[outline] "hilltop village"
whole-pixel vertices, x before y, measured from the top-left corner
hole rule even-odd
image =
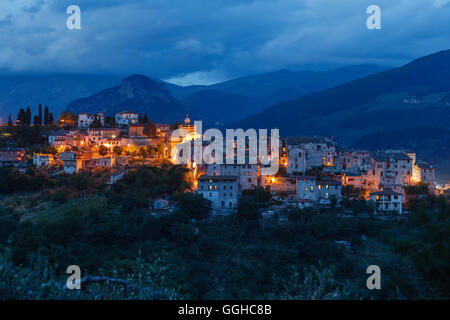
[[[340,205],[344,195],[348,197],[359,197],[373,204],[373,212],[379,214],[394,213],[401,214],[406,212],[405,204],[408,200],[407,188],[411,186],[426,186],[430,193],[444,193],[447,188],[436,189],[435,170],[432,165],[420,160],[413,150],[386,150],[375,152],[363,150],[348,150],[337,145],[329,138],[292,137],[280,139],[280,168],[277,174],[272,176],[261,175],[260,164],[198,164],[191,162],[187,165],[192,191],[211,201],[211,208],[215,214],[230,214],[237,209],[242,193],[263,190],[269,193],[277,201],[264,213],[270,215],[290,207],[327,207]],[[13,167],[23,172],[30,166],[50,170],[51,174],[73,174],[92,171],[101,168],[110,170],[109,184],[113,184],[124,177],[129,169],[141,166],[151,166],[163,160],[173,162],[173,150],[181,142],[196,139],[195,128],[188,116],[182,123],[166,124],[153,124],[148,118],[131,111],[124,111],[106,119],[103,113],[92,114],[80,113],[76,119],[61,118],[56,129],[47,133],[46,137],[50,146],[47,153],[26,154],[25,149],[7,147],[0,150],[0,167]],[[170,208],[170,199],[160,198],[156,208],[161,210]],[[171,132],[181,127],[189,134],[185,137],[174,137]]]

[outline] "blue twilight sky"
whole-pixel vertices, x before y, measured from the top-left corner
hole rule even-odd
[[[207,84],[248,74],[285,69],[306,69],[370,63],[388,66],[397,66],[423,55],[450,48],[450,0],[69,0],[0,0],[0,70],[22,72],[125,74],[140,73],[182,84]],[[82,30],[68,30],[66,26],[66,7],[72,4],[80,6],[82,13]],[[366,8],[373,3],[381,7],[382,30],[368,30],[366,26]]]

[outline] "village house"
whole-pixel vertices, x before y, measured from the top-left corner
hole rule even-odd
[[[321,204],[331,204],[331,199],[334,198],[338,202],[340,202],[342,195],[342,186],[339,182],[332,180],[318,180],[316,176],[298,176],[296,180],[297,201],[303,205],[306,203]]]
[[[8,167],[23,168],[28,166],[28,163],[25,155],[26,153],[25,149],[19,148],[13,148],[7,147],[0,150],[0,167]]]
[[[115,115],[115,121],[117,125],[121,126],[125,126],[127,127],[132,124],[138,124],[139,120],[139,116],[137,113],[129,111],[122,111],[124,112],[120,112]]]
[[[80,113],[78,116],[78,128],[83,129],[89,128],[94,121],[97,120],[100,122],[101,126],[104,126],[104,122],[105,118],[103,112],[100,112],[96,114]]]
[[[294,193],[295,195],[296,189],[296,179],[292,177],[278,176],[261,176],[261,180],[260,185],[264,188],[274,192],[279,192]]]
[[[118,167],[124,167],[128,165],[129,161],[129,157],[127,156],[116,156],[115,159],[115,166]]]
[[[403,194],[403,198],[406,202],[406,195],[403,187],[412,183],[412,172],[413,170],[412,165],[413,161],[406,153],[399,150],[389,150],[385,152],[379,152],[372,154],[373,162],[372,170],[369,170],[369,174],[372,173],[371,178],[375,186],[380,190],[384,188],[389,188],[396,192]]]
[[[48,137],[48,141],[50,145],[56,147],[62,145],[66,145],[68,131],[60,130],[62,131],[54,131],[49,133]]]
[[[37,153],[33,155],[33,164],[34,166],[39,168],[42,167],[50,167],[54,165],[56,161],[56,157],[52,154],[39,154]]]
[[[125,177],[126,171],[124,170],[118,169],[120,170],[114,170],[110,175],[110,179],[108,183],[110,185],[114,184],[118,181],[122,179],[123,179],[124,175]]]
[[[116,128],[93,128],[87,130],[87,139],[89,146],[99,146],[104,145],[108,147],[120,146],[122,143],[119,137],[120,129]]]
[[[339,166],[335,172],[342,170],[342,181],[343,185],[350,185],[372,191],[377,191],[384,187],[392,188],[392,190],[403,194],[403,200],[406,201],[406,194],[404,194],[404,186],[419,182],[421,181],[421,171],[419,167],[416,163],[416,157],[415,153],[402,150],[396,150],[393,149],[380,152],[369,153],[364,151],[358,151],[351,153],[337,154],[337,167]],[[430,171],[428,176],[433,176]]]
[[[72,147],[80,148],[84,146],[87,142],[87,138],[85,133],[78,130],[71,130],[67,131],[57,131],[51,132],[48,136],[48,140],[50,145],[57,148]]]
[[[389,188],[385,188],[376,192],[372,192],[369,199],[375,203],[375,209],[377,213],[394,212],[402,213],[402,197],[403,199],[402,193],[396,192]]]
[[[305,143],[301,146],[306,152],[306,161],[309,167],[334,166],[334,160],[335,148],[327,142],[311,142]]]
[[[71,151],[67,151],[59,154],[59,160],[61,160],[64,164],[64,172],[67,174],[72,174],[80,171],[83,167],[83,162],[84,158],[82,154],[79,152]]]
[[[416,165],[419,169],[419,181],[424,183],[428,183],[430,188],[430,189],[434,189],[436,183],[435,180],[435,170],[433,166],[428,163],[424,161],[417,161]]]
[[[327,167],[332,167],[335,165],[336,149],[332,140],[325,138],[302,138],[294,139],[293,143],[287,145],[287,159],[284,163],[286,166],[286,173],[291,176],[300,173],[305,173],[305,171],[312,168]]]
[[[214,212],[218,214],[225,214],[232,213],[237,207],[238,199],[240,194],[239,181],[239,176],[212,176],[204,175],[198,178],[198,189],[197,193],[201,195],[206,199],[211,201]]]
[[[87,159],[83,160],[82,167],[87,169],[104,168],[110,168],[116,165],[115,157],[109,157],[103,157]]]
[[[289,150],[288,151],[288,157],[286,169],[286,173],[289,175],[293,175],[296,173],[304,173],[308,168],[308,166],[306,162],[306,152],[304,149],[298,148],[293,148]]]
[[[159,136],[168,136],[168,135],[170,131],[170,125],[166,124],[153,124],[155,125],[156,133]]]
[[[128,128],[128,135],[130,138],[133,137],[145,137],[144,131],[145,129],[145,125],[141,124],[130,124]]]
[[[207,165],[206,174],[210,176],[234,176],[239,177],[239,183],[241,190],[247,190],[252,189],[257,187],[258,183],[258,165],[254,164],[228,164],[225,163],[221,164],[215,164]]]
[[[354,174],[361,171],[362,169],[361,162],[363,161],[358,156],[353,153],[347,152],[340,152],[336,157],[336,162],[335,166],[338,172],[342,172],[347,173]]]
[[[165,210],[169,209],[170,205],[168,200],[163,198],[157,198],[152,201],[152,209],[155,210]]]
[[[95,142],[100,141],[103,139],[109,139],[113,138],[113,139],[118,137],[120,133],[120,129],[116,128],[90,128],[92,129],[88,129],[87,134],[88,132],[88,139]]]

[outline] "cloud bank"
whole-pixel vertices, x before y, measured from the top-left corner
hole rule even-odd
[[[120,74],[143,73],[157,78],[170,79],[181,84],[207,84],[238,76],[287,68],[296,69],[319,65],[337,66],[368,63],[396,66],[423,55],[450,48],[450,6],[448,0],[369,0],[182,0],[13,0],[3,0],[0,4],[0,31],[2,43],[0,50],[0,69],[9,71]],[[72,4],[80,5],[82,13],[82,30],[68,30],[66,26],[66,7]],[[368,30],[366,26],[366,8],[372,4],[380,5],[382,12],[382,30]]]

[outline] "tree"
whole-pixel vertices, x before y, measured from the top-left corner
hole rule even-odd
[[[165,151],[166,147],[163,143],[159,143],[156,147],[156,152],[160,157],[164,157],[165,155]]]
[[[34,126],[38,126],[40,125],[39,120],[39,116],[35,115],[33,119],[33,122]]]
[[[61,112],[58,122],[64,125],[74,126],[77,121],[78,118],[76,114],[72,112],[65,111]]]
[[[100,146],[98,151],[101,156],[105,156],[107,155],[109,150],[106,146],[102,145]]]
[[[149,122],[149,119],[147,115],[148,114],[144,114],[143,119],[142,117],[142,121],[145,125],[145,123]]]
[[[56,155],[58,153],[56,148],[52,146],[47,146],[41,149],[41,153],[46,154],[51,154]]]
[[[170,125],[170,130],[173,131],[177,129],[178,129],[179,125],[180,127],[180,122],[176,122]]]
[[[44,115],[44,125],[47,126],[49,125],[49,111],[48,106],[45,106]]]
[[[143,131],[146,136],[150,137],[154,137],[156,133],[156,128],[154,124],[149,119],[145,124],[144,131]]]
[[[145,157],[147,155],[146,148],[142,146],[139,148],[139,155],[143,157]]]
[[[123,148],[119,146],[116,146],[113,148],[113,152],[118,156],[120,156],[122,154],[123,150]]]
[[[90,128],[101,128],[102,126],[101,121],[97,118],[96,117],[90,125]]]
[[[17,118],[17,124],[21,124],[22,125],[26,124],[26,113],[24,109],[22,108],[21,108],[18,113]]]
[[[153,157],[156,155],[156,148],[150,145],[148,145],[147,144],[146,149],[147,154]]]
[[[32,116],[30,107],[27,107],[26,112],[26,124],[29,125],[30,125],[32,120]]]
[[[50,126],[54,125],[54,117],[52,112],[50,112],[49,117],[49,125],[52,125]]]
[[[117,127],[117,125],[115,121],[115,117],[113,116],[107,116],[105,119],[105,124],[109,127]]]
[[[262,187],[257,187],[259,188],[247,189],[249,190],[244,190],[242,194],[244,196],[248,196],[254,198],[255,201],[258,201],[264,203],[268,202],[272,197],[270,190],[268,190]]]
[[[241,220],[259,220],[261,217],[261,213],[259,212],[257,203],[253,197],[249,196],[242,196],[239,202],[238,207],[238,215]]]
[[[10,113],[8,119],[8,126],[12,126],[13,124],[12,118],[10,117],[12,117]]]
[[[324,300],[355,299],[359,298],[362,293],[358,287],[351,286],[348,282],[343,282],[336,280],[334,273],[334,266],[324,268],[320,262],[318,267],[312,266],[306,267],[302,278],[302,274],[295,265],[291,266],[291,271],[287,277],[281,277],[277,275],[273,277],[275,292],[270,295],[270,299],[295,300]]]
[[[38,117],[38,125],[41,126],[42,124],[42,106],[43,105],[39,104]]]
[[[202,196],[198,194],[188,193],[181,193],[174,197],[178,208],[184,213],[188,215],[190,219],[202,220],[208,218],[210,212],[211,202]]]

